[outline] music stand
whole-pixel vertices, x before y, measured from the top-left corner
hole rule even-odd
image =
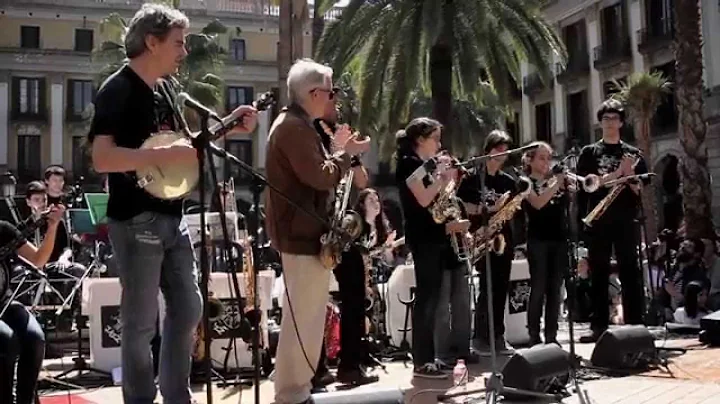
[[[107,202],[109,198],[109,194],[85,194],[85,197],[88,209],[73,209],[69,210],[74,217],[79,221],[74,221],[76,230],[78,228],[78,224],[89,233],[94,233],[101,223],[107,223]],[[111,377],[110,373],[93,367],[89,366],[82,353],[82,329],[87,327],[82,315],[81,310],[77,310],[75,318],[78,335],[77,340],[77,357],[73,358],[73,366],[57,376],[58,380],[64,378],[74,371],[77,371],[77,377],[83,376],[84,372],[94,372],[107,377]],[[60,308],[56,311],[56,315],[60,315],[72,300],[84,281],[93,269],[92,265],[87,268],[82,276],[78,279],[71,292],[63,302]]]

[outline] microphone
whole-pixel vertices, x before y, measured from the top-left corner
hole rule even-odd
[[[222,122],[221,118],[214,112],[195,99],[185,92],[180,92],[177,97],[177,104],[190,108],[194,110],[203,117],[213,119],[219,122]]]

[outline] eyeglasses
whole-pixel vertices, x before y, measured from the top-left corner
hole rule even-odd
[[[316,91],[319,91],[328,93],[328,98],[329,100],[333,100],[338,92],[340,92],[340,88],[334,87],[331,89],[319,88],[315,88],[310,91],[310,93],[312,93]]]
[[[607,116],[607,115],[602,117],[602,121],[619,121],[620,119],[620,117],[618,116]]]

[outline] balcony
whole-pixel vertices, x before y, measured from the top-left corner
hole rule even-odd
[[[556,64],[556,77],[559,84],[564,85],[571,81],[588,75],[590,71],[589,60],[587,53],[583,53],[570,58],[567,65],[563,66],[560,62]]]
[[[539,73],[536,72],[524,77],[523,78],[523,93],[527,96],[532,96],[542,92],[547,89],[552,89],[554,82],[551,81],[547,84],[544,83]]]
[[[651,26],[637,31],[638,46],[638,50],[641,54],[646,55],[657,51],[664,48],[669,48],[670,45],[675,38],[675,31],[673,26],[668,24],[662,24],[658,26]]]
[[[631,48],[629,38],[610,38],[605,41],[606,45],[598,46],[594,48],[594,61],[593,66],[597,69],[604,69],[621,63],[630,61],[632,57]]]

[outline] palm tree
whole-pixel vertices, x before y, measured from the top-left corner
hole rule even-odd
[[[280,105],[287,105],[287,74],[293,62],[304,57],[304,42],[303,35],[304,25],[309,17],[309,11],[307,0],[273,0],[273,4],[279,4],[280,8],[279,23],[278,66],[280,97]]]
[[[334,0],[315,0],[313,7],[312,26],[312,55],[316,55],[317,50],[317,46],[325,28],[325,20],[324,16],[333,6],[336,1]]]
[[[226,27],[216,19],[205,26],[200,33],[189,33],[186,39],[188,54],[178,73],[177,77],[184,89],[199,101],[209,106],[216,108],[223,104],[224,96],[224,82],[217,74],[222,66],[226,51],[219,45],[217,37],[227,31]],[[127,28],[127,23],[119,14],[113,13],[99,22],[99,30],[101,41],[99,46],[93,53],[93,60],[103,66],[96,80],[99,84],[126,62],[126,57],[123,38]]]
[[[550,80],[553,55],[558,52],[564,60],[565,53],[562,43],[540,14],[540,0],[351,0],[344,10],[339,20],[328,25],[318,47],[318,59],[330,62],[336,71],[341,72],[357,55],[364,59],[362,71],[363,83],[360,93],[360,108],[362,112],[358,126],[362,132],[372,124],[373,117],[365,112],[378,103],[378,94],[382,93],[383,119],[392,130],[406,119],[412,94],[427,76],[432,103],[431,114],[446,126],[449,134],[453,133],[453,98],[464,98],[475,93],[484,76],[502,97],[507,93],[509,83],[508,70],[516,82],[520,82],[519,69],[522,60],[535,65],[546,80]]]
[[[661,72],[635,72],[630,75],[625,82],[612,81],[618,91],[613,96],[626,104],[631,118],[635,121],[636,139],[637,144],[643,154],[647,164],[652,164],[653,158],[650,143],[651,122],[664,97],[671,92],[671,84]],[[642,196],[647,228],[648,243],[654,240],[657,234],[657,208],[654,187],[650,182],[645,188]]]
[[[675,12],[675,32],[674,49],[676,64],[676,90],[679,115],[679,139],[686,155],[679,167],[682,179],[683,207],[688,237],[698,237],[711,238],[714,234],[711,205],[712,199],[706,140],[706,122],[704,118],[702,37],[700,22],[700,6],[698,0],[676,0]]]

